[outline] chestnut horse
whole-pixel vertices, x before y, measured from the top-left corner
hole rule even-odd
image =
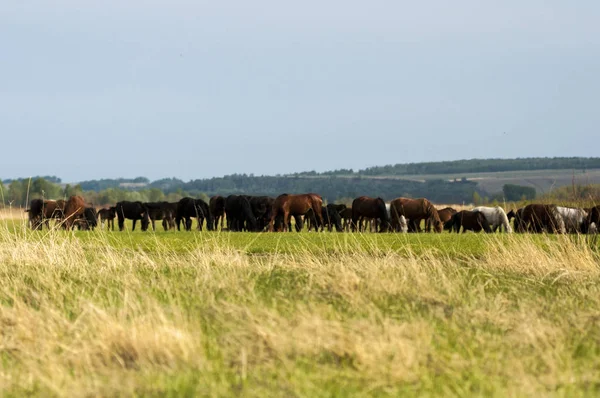
[[[399,216],[404,216],[409,222],[411,224],[418,226],[423,219],[431,221],[435,232],[443,232],[443,224],[440,219],[437,209],[426,198],[412,199],[400,197],[391,201],[390,206],[392,226],[399,225],[400,223]]]
[[[442,223],[445,223],[451,219],[453,215],[457,213],[457,210],[451,207],[447,207],[440,210],[438,210],[438,215]],[[430,232],[431,230],[432,223],[430,218],[426,220],[425,229],[426,232]]]
[[[322,197],[313,193],[308,193],[306,194],[283,194],[278,196],[274,201],[269,225],[269,231],[273,233],[275,220],[278,216],[282,219],[284,232],[289,230],[289,221],[291,216],[294,216],[298,220],[299,216],[306,215],[311,208],[313,211],[314,225],[323,225],[322,208]],[[319,224],[317,221],[317,217],[320,222]]]
[[[74,223],[77,218],[83,217],[84,213],[86,207],[84,198],[77,195],[72,196],[66,201],[64,213],[64,224],[63,224],[66,229],[72,229]]]
[[[390,221],[388,215],[385,202],[382,198],[373,198],[365,196],[362,196],[355,199],[352,204],[352,231],[355,231],[358,226],[359,231],[362,231],[362,218],[378,220],[378,218],[381,222],[380,232],[385,232],[388,230]]]

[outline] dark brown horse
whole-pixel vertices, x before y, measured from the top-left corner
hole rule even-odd
[[[340,215],[343,221],[343,225],[342,227],[344,231],[349,232],[352,220],[352,209],[351,207],[347,207],[347,208],[341,211]]]
[[[447,207],[440,210],[438,210],[438,215],[442,223],[445,223],[451,219],[453,215],[459,212],[455,209],[451,207]],[[432,223],[430,218],[427,218],[425,226],[425,230],[426,232],[430,232],[431,231]]]
[[[434,232],[443,232],[443,224],[440,219],[437,209],[426,198],[412,199],[400,197],[391,201],[390,206],[391,219],[392,227],[394,228],[400,225],[399,215],[401,215],[405,217],[410,224],[418,226],[422,220],[430,219],[434,229]]]
[[[217,195],[210,198],[209,203],[209,209],[214,219],[214,230],[217,230],[218,224],[219,226],[219,219],[221,223],[221,230],[223,227],[225,216],[225,197]]]
[[[597,232],[598,228],[600,228],[600,206],[596,206],[592,208],[585,209],[588,215],[586,220],[584,224],[584,230],[581,232],[588,233]],[[592,227],[595,223],[595,227],[593,230]]]
[[[73,226],[76,219],[83,217],[86,206],[84,198],[75,194],[74,196],[72,196],[66,201],[64,213],[64,224],[63,224],[66,229],[71,229]]]
[[[385,205],[385,201],[380,197],[374,198],[362,196],[355,199],[352,204],[352,229],[354,232],[358,228],[359,232],[363,230],[362,221],[364,219],[381,220],[380,232],[384,232],[388,230],[390,221]]]
[[[116,216],[116,208],[114,207],[110,207],[108,208],[104,208],[98,211],[97,216],[97,217],[100,221],[102,227],[103,226],[105,221],[107,222],[107,229],[110,229],[114,231],[114,220]]]
[[[297,220],[299,216],[305,215],[312,208],[315,225],[323,225],[322,210],[322,199],[319,195],[312,193],[300,194],[295,195],[291,194],[283,194],[277,197],[274,202],[269,227],[269,231],[273,232],[275,220],[278,216],[282,220],[284,232],[289,230],[289,223],[290,217],[294,216]]]
[[[65,200],[49,200],[35,199],[31,201],[29,209],[27,211],[29,214],[29,221],[32,229],[42,229],[42,224],[45,223],[48,229],[50,228],[49,221],[51,219],[61,220],[64,216]]]
[[[454,214],[444,225],[444,229],[450,230],[451,233],[453,229],[456,233],[460,232],[461,226],[464,234],[468,230],[475,232],[485,231],[487,233],[492,233],[492,230],[484,214],[480,212],[463,210]]]
[[[537,233],[541,233],[545,231],[553,233],[566,233],[564,221],[562,217],[558,212],[555,205],[531,204],[524,207],[521,218],[522,228],[524,230]]]
[[[521,208],[516,210],[512,210],[506,214],[509,221],[509,223],[512,218],[514,218],[514,231],[519,233],[523,233],[526,232],[525,224],[522,221],[523,212],[524,208]]]

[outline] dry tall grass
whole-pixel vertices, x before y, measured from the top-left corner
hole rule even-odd
[[[349,241],[335,254],[314,255],[304,251],[293,254],[251,255],[224,245],[199,245],[192,250],[178,251],[159,240],[150,252],[134,244],[116,247],[110,233],[97,233],[88,241],[60,231],[36,233],[24,229],[16,232],[0,229],[0,356],[2,360],[0,387],[5,393],[69,396],[150,394],[279,396],[284,395],[313,396],[336,394],[389,395],[412,393],[439,395],[521,395],[598,393],[600,364],[600,303],[598,255],[584,239],[549,238],[541,243],[523,235],[503,239],[483,236],[490,248],[482,255],[449,255],[432,247],[417,253],[357,249]]]

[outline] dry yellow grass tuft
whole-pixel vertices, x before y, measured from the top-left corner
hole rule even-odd
[[[38,232],[0,228],[0,355],[2,359],[0,389],[6,393],[67,396],[152,394],[193,395],[397,395],[405,393],[435,395],[566,395],[598,392],[597,374],[600,369],[600,271],[597,251],[585,238],[513,236],[472,236],[485,242],[482,253],[446,252],[426,243],[397,250],[379,246],[378,236],[364,236],[366,248],[343,236],[336,250],[318,254],[302,248],[292,253],[253,253],[237,249],[228,243],[236,234],[209,235],[212,241],[197,239],[192,247],[159,238],[140,244],[135,234]],[[258,236],[277,245],[278,234]]]

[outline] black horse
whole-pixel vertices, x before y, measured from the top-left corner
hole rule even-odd
[[[115,210],[118,220],[119,231],[123,231],[124,227],[124,223],[125,219],[129,219],[133,220],[132,231],[134,231],[136,226],[137,220],[141,220],[141,227],[142,231],[146,231],[148,229],[149,221],[149,216],[147,207],[145,207],[143,203],[139,201],[134,202],[126,201],[116,203]]]
[[[241,231],[245,229],[249,231],[257,231],[257,221],[250,202],[251,197],[244,195],[230,195],[225,200],[225,210],[227,217],[227,223],[229,231]]]
[[[256,219],[257,223],[256,228],[257,231],[264,231],[268,226],[271,217],[271,213],[273,208],[274,198],[267,196],[251,196],[249,200],[253,215],[257,218]]]
[[[192,217],[196,218],[198,222],[198,230],[202,231],[204,221],[206,218],[207,224],[207,229],[212,232],[214,225],[213,218],[210,211],[209,206],[203,199],[196,199],[189,197],[185,197],[178,202],[176,212],[176,220],[177,230],[180,230],[180,225],[182,220],[185,219],[185,225],[184,223],[185,230],[190,231],[192,226]]]
[[[485,216],[480,212],[463,210],[453,215],[451,219],[444,224],[444,229],[449,230],[451,233],[453,229],[456,233],[460,233],[461,226],[464,234],[468,229],[474,232],[479,232],[483,230],[487,233],[492,233],[492,230]]]
[[[162,202],[149,202],[144,204],[148,210],[149,219],[150,219],[153,231],[155,228],[155,220],[162,220],[162,225],[164,230],[167,231],[175,226],[175,220],[177,205],[177,203],[171,203],[164,201]]]

